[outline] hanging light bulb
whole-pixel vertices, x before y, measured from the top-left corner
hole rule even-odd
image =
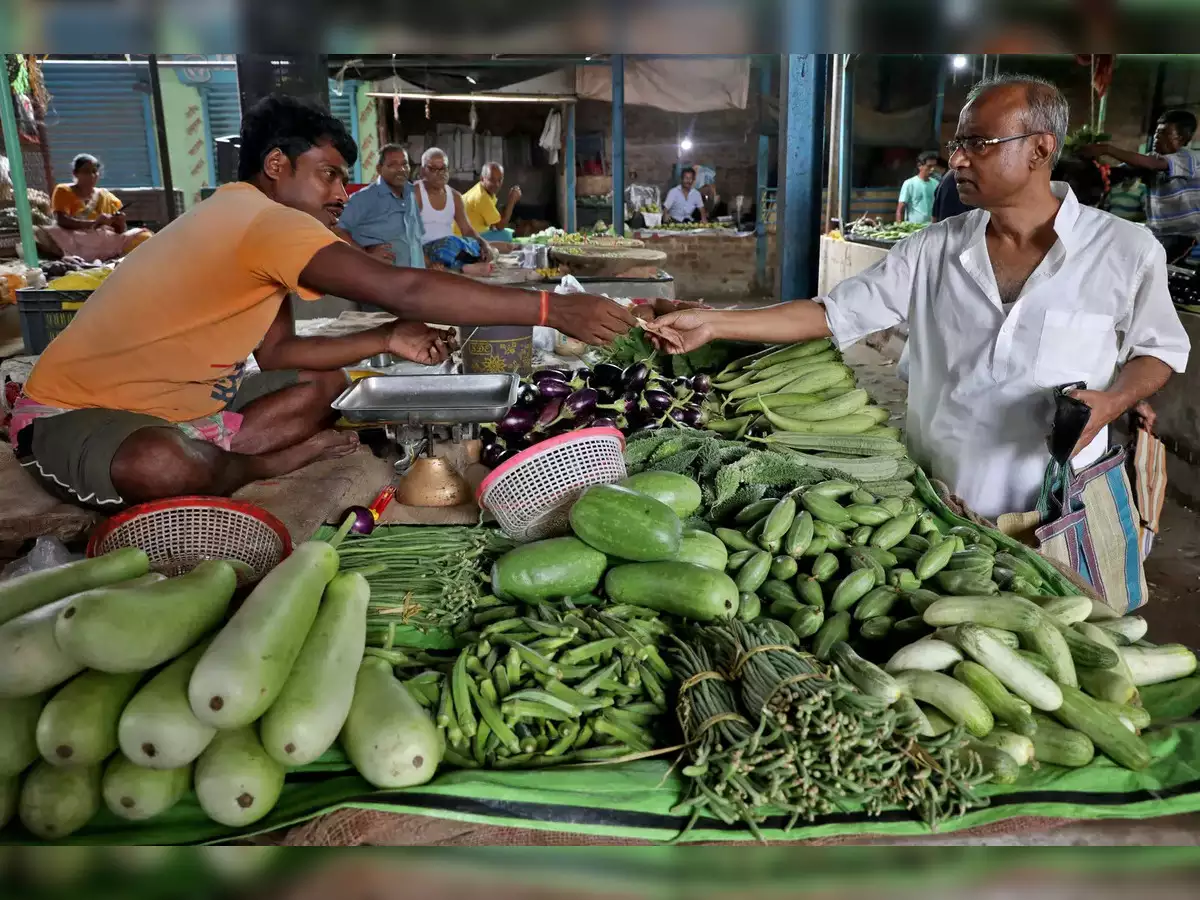
[[[681,151],[686,152],[690,151],[693,147],[693,143],[690,137],[684,137],[681,141],[679,146]]]
[[[964,69],[968,63],[967,56],[959,54],[954,56],[952,60],[952,64],[955,69],[958,70]]]

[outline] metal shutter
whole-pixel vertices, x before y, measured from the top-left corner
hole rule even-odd
[[[334,79],[329,79],[329,98],[330,110],[335,117],[342,121],[357,145],[359,140],[357,110],[357,99],[358,81],[344,81],[341,87],[341,97],[337,93],[337,85]],[[361,153],[353,168],[352,177],[355,182],[362,183]]]
[[[45,83],[51,97],[46,124],[55,182],[68,183],[72,180],[72,160],[78,153],[89,153],[99,158],[103,165],[102,184],[110,188],[159,186],[161,182],[153,140],[152,115],[150,108],[148,72],[144,66],[68,64],[46,62],[43,68]]]
[[[211,135],[214,139],[240,133],[241,119],[240,97],[236,80],[228,82],[215,82],[201,86],[205,106],[206,118]]]

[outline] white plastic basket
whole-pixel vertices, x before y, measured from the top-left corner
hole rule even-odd
[[[551,438],[523,451],[493,471],[479,486],[477,497],[480,506],[494,515],[502,530],[515,541],[533,541],[569,533],[569,510],[583,490],[594,484],[617,482],[627,475],[623,456],[624,436],[616,428],[588,428]]]

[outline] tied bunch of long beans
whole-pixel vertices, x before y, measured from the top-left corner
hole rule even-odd
[[[681,807],[692,812],[685,833],[705,813],[729,823],[744,822],[761,839],[760,825],[772,811],[788,816],[784,828],[855,804],[874,816],[892,803],[913,810],[934,827],[939,818],[960,813],[979,803],[969,787],[981,772],[978,756],[963,752],[965,741],[961,731],[952,732],[930,745],[917,741],[916,722],[845,682],[836,668],[827,668],[811,656],[781,642],[774,630],[736,622],[696,629],[687,642],[677,639],[671,667],[680,685],[677,713],[692,762],[682,770],[691,783]]]
[[[455,626],[468,614],[485,594],[492,560],[514,546],[510,540],[494,528],[454,526],[380,528],[369,535],[350,535],[339,547],[343,571],[359,572],[366,577],[371,589],[371,600],[368,613],[368,644],[391,646],[390,636],[397,625],[410,625],[422,628]]]

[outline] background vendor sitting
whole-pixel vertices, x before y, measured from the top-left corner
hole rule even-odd
[[[461,197],[467,217],[473,227],[485,240],[511,242],[514,235],[509,226],[516,204],[520,201],[522,194],[520,187],[515,185],[509,189],[504,212],[500,212],[496,201],[504,181],[504,169],[498,162],[490,161],[483,165],[480,181]],[[456,224],[454,233],[462,235]]]
[[[663,210],[668,220],[678,222],[698,221],[707,223],[708,218],[701,192],[694,188],[696,173],[694,168],[684,168],[681,174],[681,183],[670,190],[663,203]]]
[[[88,154],[80,154],[73,159],[74,183],[57,185],[52,193],[51,208],[57,224],[36,229],[39,250],[53,258],[73,256],[88,260],[106,261],[122,257],[151,236],[152,232],[143,228],[128,228],[120,200],[110,192],[97,185],[103,168],[97,158]]]

